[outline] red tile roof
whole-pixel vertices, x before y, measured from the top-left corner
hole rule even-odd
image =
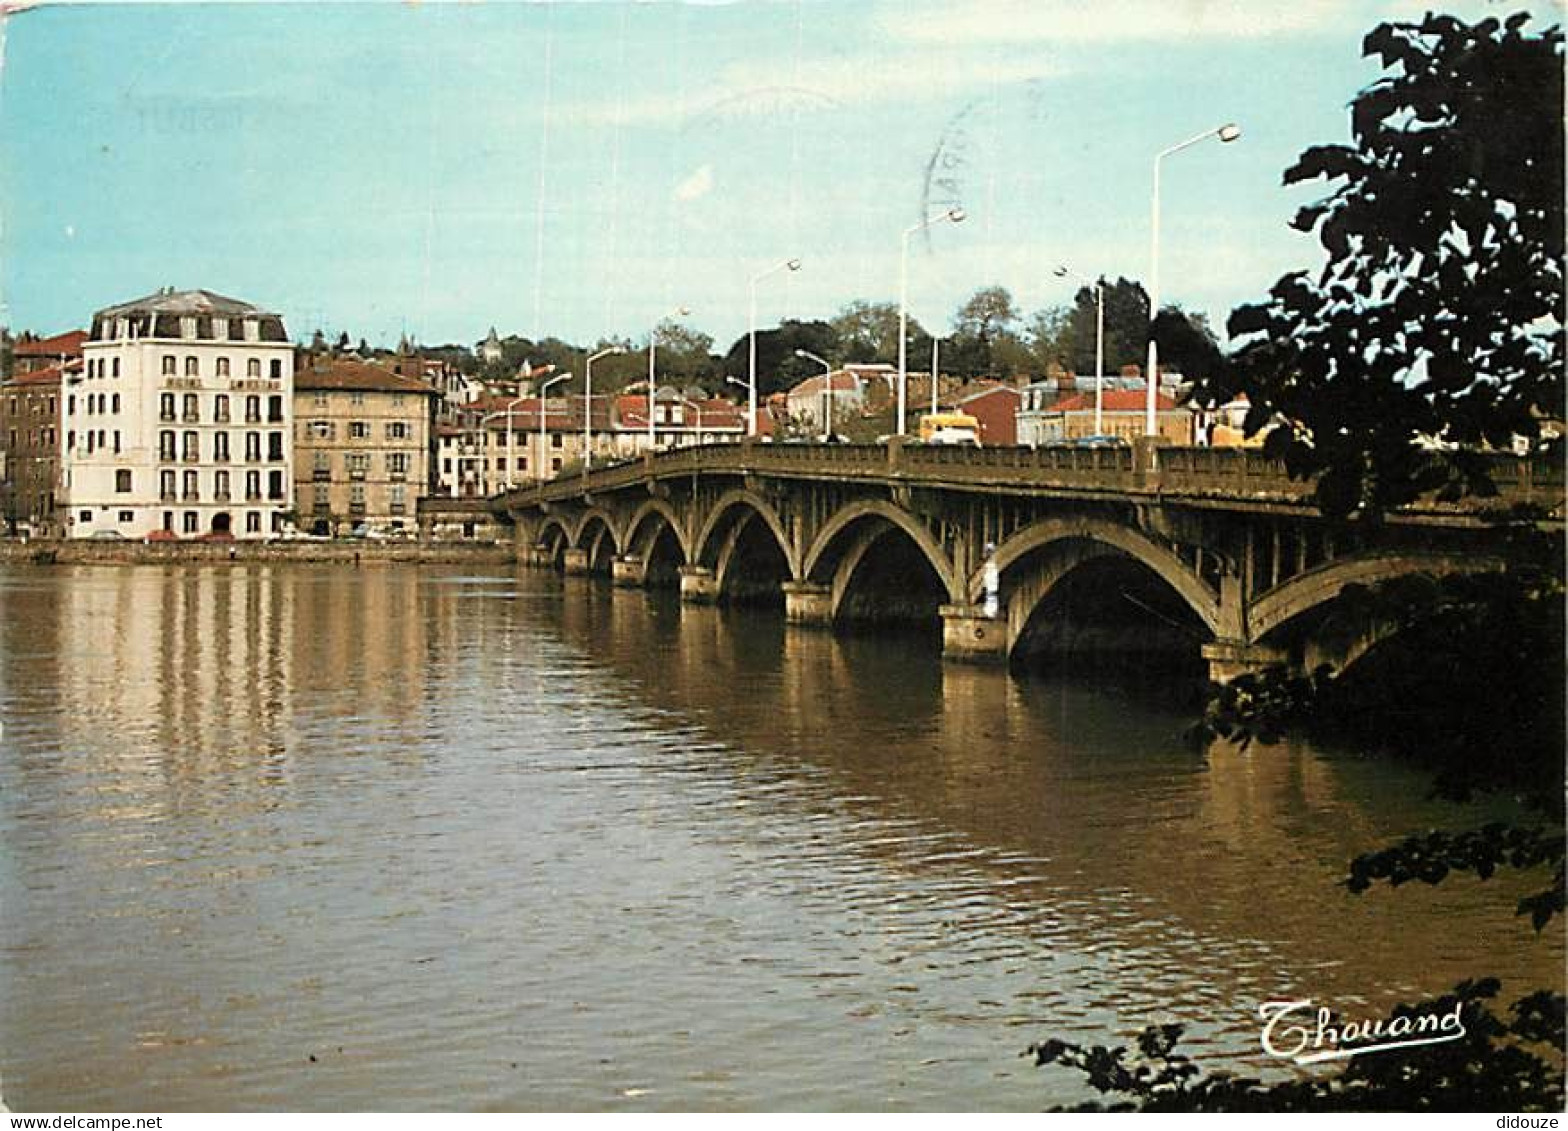
[[[396,373],[381,366],[353,359],[340,357],[331,359],[319,358],[312,364],[295,373],[294,385],[297,390],[333,390],[366,391],[439,395],[436,390],[422,381]]]
[[[1104,390],[1102,396],[1102,410],[1108,412],[1146,412],[1147,390]],[[1074,394],[1057,402],[1045,411],[1054,413],[1093,411],[1096,398],[1092,392]],[[1170,411],[1177,408],[1176,402],[1166,394],[1157,394],[1157,411]]]
[[[87,337],[86,331],[73,330],[35,341],[13,343],[13,357],[39,357],[52,358],[62,356],[81,357],[83,352],[83,343]]]
[[[56,365],[39,369],[32,372],[15,374],[4,383],[6,387],[59,386],[62,374],[61,366]],[[74,363],[65,367],[72,370],[79,369],[81,365]]]

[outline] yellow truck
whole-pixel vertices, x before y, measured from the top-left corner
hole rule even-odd
[[[923,414],[919,422],[919,438],[922,443],[937,445],[947,445],[980,446],[980,425],[976,418],[966,413],[951,412]]]

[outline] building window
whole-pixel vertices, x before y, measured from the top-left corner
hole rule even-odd
[[[175,395],[171,393],[162,393],[160,397],[160,405],[159,416],[160,420],[170,421],[175,419]]]
[[[213,458],[215,462],[228,462],[230,457],[229,448],[229,434],[222,431],[214,433],[213,440],[214,445]]]
[[[551,446],[558,449],[563,447],[563,435],[558,432],[551,434]]]
[[[89,430],[86,434],[86,454],[92,454],[95,449],[95,433]]]
[[[121,450],[121,431],[117,429],[112,432],[113,444],[112,449],[115,454],[119,454]]]
[[[283,397],[275,395],[268,398],[268,422],[282,422],[284,418],[283,405]]]
[[[75,396],[73,394],[68,396],[67,401],[67,415],[74,415],[76,410]]]
[[[182,436],[182,461],[187,462],[195,462],[199,460],[199,442],[198,433],[194,431],[185,431]]]
[[[128,469],[116,469],[116,493],[132,493],[132,472]]]
[[[230,496],[230,472],[221,469],[214,474],[214,498],[220,501],[227,501]]]
[[[247,432],[245,436],[245,462],[260,462],[261,454],[261,434],[257,432]]]
[[[188,501],[193,501],[199,499],[198,480],[198,472],[188,469],[183,476],[183,498]]]
[[[185,358],[184,371],[185,376],[192,377],[199,376],[199,362],[197,357],[193,356],[188,356]]]
[[[247,471],[246,476],[246,500],[258,500],[261,496],[261,483],[259,471]]]
[[[230,376],[230,359],[226,357],[221,357],[216,360],[216,376],[225,378]]]
[[[389,511],[393,514],[403,514],[406,510],[406,488],[403,484],[399,483],[391,486],[389,490]]]
[[[214,420],[221,423],[228,422],[230,418],[229,397],[225,394],[220,394],[214,397]]]
[[[284,498],[283,475],[282,471],[270,471],[268,475],[268,498],[274,500],[280,500]]]
[[[176,496],[176,481],[175,472],[171,470],[160,471],[159,484],[159,491],[160,499],[164,501],[173,500]]]
[[[365,402],[365,396],[363,391],[352,391],[350,397],[350,402],[354,405],[363,405]]]
[[[176,360],[175,355],[162,355],[161,364],[161,369],[162,375],[169,376],[176,375]]]
[[[93,511],[86,509],[79,511],[79,521],[83,523],[91,523],[93,519]]]
[[[183,514],[182,524],[184,532],[188,534],[193,534],[197,532],[199,528],[199,517],[197,512],[188,511]]]
[[[121,410],[121,396],[117,393],[113,393],[111,400],[111,411],[117,415]]]
[[[259,378],[261,374],[260,360],[252,358],[247,361],[247,376],[253,378]]]
[[[452,461],[449,457],[443,460],[443,473],[449,475],[452,473]]]
[[[350,479],[363,480],[368,473],[370,458],[368,453],[350,453],[346,459],[348,474]]]
[[[122,510],[118,512],[118,521],[121,523],[129,523],[134,521],[134,511]]]
[[[117,378],[120,376],[120,367],[121,363],[119,357],[114,357],[111,362],[111,371],[112,377]]]
[[[192,393],[188,393],[183,396],[183,419],[187,422],[198,422],[200,418],[199,407],[199,395]]]
[[[364,483],[353,483],[350,489],[350,513],[360,515],[366,513],[366,489]]]
[[[368,422],[362,421],[352,421],[349,425],[349,437],[352,439],[369,439],[370,430]]]
[[[308,426],[308,435],[319,440],[330,440],[334,438],[335,428],[331,421],[311,421]]]
[[[316,514],[330,514],[330,492],[328,487],[323,485],[317,485],[314,490],[313,501],[313,509]]]
[[[261,516],[259,512],[251,511],[246,513],[246,532],[254,534],[261,532]]]
[[[285,435],[281,432],[269,432],[268,437],[268,461],[279,462],[284,459],[284,447],[283,440]]]
[[[269,371],[270,377],[274,380],[281,380],[282,376],[282,360],[274,358],[270,362]]]
[[[409,469],[410,457],[408,453],[389,453],[386,458],[388,470],[390,477],[397,480],[406,478]]]
[[[314,393],[313,402],[316,407],[326,407],[329,403],[329,394],[325,391],[319,390]]]
[[[323,451],[316,451],[313,457],[313,478],[317,480],[330,480],[330,453]]]
[[[249,423],[261,422],[261,397],[254,395],[245,397],[245,421]]]
[[[386,424],[386,437],[390,440],[407,440],[409,433],[409,427],[407,423],[402,421],[391,421]]]

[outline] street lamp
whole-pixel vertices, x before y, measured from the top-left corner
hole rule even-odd
[[[538,423],[539,437],[539,452],[537,460],[538,477],[541,481],[545,478],[544,473],[547,440],[546,433],[547,393],[550,387],[555,384],[569,379],[572,375],[569,371],[560,374],[543,383],[539,393],[539,419]]]
[[[797,357],[809,360],[823,366],[824,372],[823,420],[824,424],[824,434],[831,437],[831,403],[832,383],[831,379],[832,367],[826,360],[809,351],[797,348],[794,352]]]
[[[658,329],[657,324],[650,332],[648,355],[647,420],[648,450],[652,451],[655,446],[655,350],[657,341]],[[691,312],[689,308],[680,305],[665,318],[688,316]]]
[[[586,358],[585,366],[584,429],[584,474],[591,468],[592,417],[591,368],[594,361],[606,356],[626,353],[625,347],[617,345],[602,349]]]
[[[775,264],[752,277],[750,281],[748,332],[749,344],[749,391],[747,436],[754,436],[756,431],[757,395],[756,309],[757,305],[756,288],[760,281],[781,270],[798,271],[802,261],[796,257]]]
[[[508,463],[505,484],[509,490],[513,485],[513,470],[516,462],[514,450],[513,429],[513,414],[516,406],[527,398],[520,396],[508,401],[506,409],[506,447]]]
[[[944,220],[957,224],[965,220],[966,212],[960,207],[954,207],[942,213],[931,216],[903,231],[901,242],[899,341],[898,346],[898,373],[896,433],[902,435],[905,431],[907,368],[907,293],[908,289],[907,268],[909,239],[914,234]]]
[[[1070,277],[1092,289],[1097,307],[1094,431],[1095,436],[1104,435],[1103,426],[1104,335],[1104,295],[1103,280],[1092,282],[1062,264],[1054,272],[1057,277]]]
[[[1159,260],[1161,162],[1165,157],[1215,136],[1223,143],[1232,143],[1241,137],[1241,129],[1232,122],[1200,133],[1157,154],[1153,166],[1152,218],[1151,223],[1151,257],[1148,367],[1145,435],[1155,435],[1158,381],[1158,353],[1153,328],[1159,309],[1160,293]]]

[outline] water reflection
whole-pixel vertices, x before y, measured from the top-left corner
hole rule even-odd
[[[13,1106],[50,1108],[1038,1107],[1067,1098],[1062,1084],[1016,1060],[1024,1043],[1050,1032],[1106,1039],[1154,1020],[1183,1020],[1213,1055],[1255,1072],[1255,1003],[1285,993],[1374,1008],[1487,971],[1529,986],[1560,984],[1561,945],[1509,920],[1510,888],[1474,883],[1352,897],[1334,884],[1354,852],[1410,830],[1479,818],[1425,798],[1422,779],[1385,765],[1295,748],[1196,755],[1180,742],[1183,715],[1106,687],[942,664],[929,639],[800,632],[773,616],[680,606],[665,598],[525,573],[475,577],[433,568],[70,569],[0,573],[0,1073]]]

